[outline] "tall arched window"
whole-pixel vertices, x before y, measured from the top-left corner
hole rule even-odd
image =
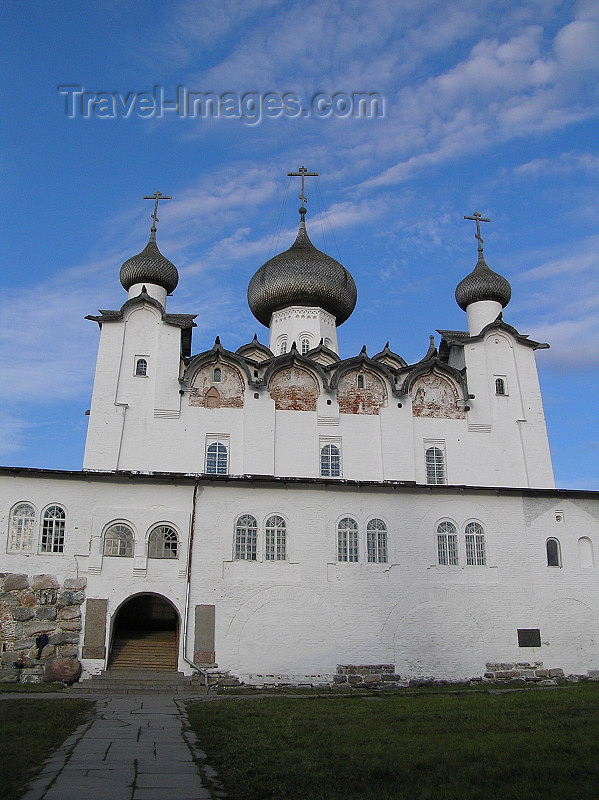
[[[222,371],[220,367],[216,367],[213,371],[213,382],[221,382],[222,378]]]
[[[35,526],[35,509],[30,503],[19,503],[13,509],[10,516],[9,526],[8,549],[9,552],[31,552],[33,548],[33,542]]]
[[[287,342],[288,341],[284,340],[280,343],[279,350],[279,354],[281,355],[286,353],[287,351]]]
[[[445,455],[443,451],[440,447],[434,446],[427,448],[425,461],[426,463],[426,480],[428,484],[446,484]]]
[[[64,552],[65,525],[66,515],[64,509],[57,505],[52,505],[45,510],[43,516],[41,543],[40,552],[59,553]]]
[[[506,393],[505,384],[505,380],[502,378],[497,378],[495,381],[495,389],[496,395],[505,395]]]
[[[257,560],[257,520],[251,515],[246,514],[241,516],[237,520],[235,530],[235,559],[240,560]]]
[[[133,557],[134,543],[134,539],[133,532],[128,525],[121,523],[117,523],[112,525],[106,530],[104,538],[104,556],[119,557]]]
[[[286,560],[286,524],[284,519],[278,515],[273,515],[266,520],[265,529],[265,559],[273,561]]]
[[[554,538],[548,538],[546,542],[546,546],[547,566],[552,567],[562,567],[561,558],[561,547],[558,539]]]
[[[457,533],[456,527],[450,521],[443,521],[437,527],[437,544],[438,564],[446,566],[454,566],[458,565],[458,556]]]
[[[367,525],[367,556],[368,562],[375,563],[384,563],[388,561],[387,550],[387,529],[385,523],[379,519],[371,519]]]
[[[340,477],[341,473],[341,455],[340,448],[334,444],[327,444],[322,446],[320,454],[320,475],[323,477]]]
[[[147,368],[148,364],[146,359],[141,358],[136,361],[136,373],[135,371],[136,376],[147,376]]]
[[[483,526],[476,522],[471,522],[466,525],[465,532],[466,560],[466,565],[473,565],[482,566],[486,564],[485,536]]]
[[[227,446],[221,441],[216,441],[208,444],[206,452],[206,474],[227,474],[228,470],[228,455]]]
[[[343,562],[358,562],[358,527],[356,522],[353,518],[345,517],[338,524],[337,536],[338,552],[338,561]]]
[[[301,354],[304,355],[311,349],[310,346],[310,342],[309,338],[305,337],[303,337],[300,344],[301,348]]]
[[[364,376],[363,374],[358,374],[357,379],[357,388],[362,389],[365,387],[365,383]]]
[[[168,525],[160,525],[151,530],[148,540],[148,557],[159,559],[174,559],[178,558],[178,535],[174,528]]]

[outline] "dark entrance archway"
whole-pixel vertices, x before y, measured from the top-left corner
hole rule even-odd
[[[138,670],[143,669],[167,671],[176,671],[178,659],[178,644],[179,616],[174,606],[161,595],[147,593],[135,596],[124,602],[116,613],[113,628],[109,665],[109,670]]]

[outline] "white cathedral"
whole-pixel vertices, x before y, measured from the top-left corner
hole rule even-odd
[[[310,243],[302,200],[298,236],[290,248],[261,265],[248,286],[251,313],[268,329],[267,345],[255,338],[232,353],[217,338],[212,349],[193,354],[194,315],[168,313],[167,300],[178,284],[178,271],[156,246],[156,211],[147,247],[121,265],[120,281],[128,296],[121,308],[88,317],[99,325],[100,339],[82,472],[0,467],[0,615],[3,669],[17,680],[36,680],[53,666],[78,665],[85,678],[109,669],[140,667],[209,675],[217,671],[249,684],[399,682],[417,679],[462,680],[498,674],[539,679],[560,673],[599,674],[599,576],[593,552],[599,547],[599,492],[555,489],[534,351],[548,347],[519,332],[502,318],[512,292],[508,281],[486,266],[477,211],[478,262],[456,288],[456,301],[466,314],[465,331],[441,330],[422,360],[411,365],[389,348],[340,359],[336,329],[351,315],[358,295],[349,270]]]

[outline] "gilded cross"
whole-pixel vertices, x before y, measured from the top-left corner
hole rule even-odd
[[[480,228],[480,222],[492,222],[489,218],[483,218],[480,212],[476,211],[472,216],[464,216],[464,219],[476,221],[476,231],[475,237],[478,241],[478,250],[479,254],[483,254],[483,239],[481,235]]]
[[[172,196],[167,196],[163,195],[160,191],[156,191],[153,195],[149,196],[143,196],[142,200],[145,199],[154,200],[154,210],[151,216],[153,222],[151,230],[156,232],[156,223],[159,221],[157,216],[158,204],[160,200],[164,200],[173,199]]]
[[[299,196],[302,205],[299,211],[303,222],[307,210],[305,206],[307,199],[305,196],[305,177],[319,176],[319,172],[310,172],[302,165],[297,172],[288,172],[286,175],[294,177],[301,177],[301,192]]]

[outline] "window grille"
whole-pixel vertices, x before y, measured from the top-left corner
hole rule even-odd
[[[340,448],[334,444],[326,444],[321,448],[320,459],[320,473],[322,477],[339,477],[341,474],[341,455]]]
[[[257,520],[251,515],[241,515],[236,522],[235,535],[235,559],[240,560],[257,560]]]
[[[148,543],[148,557],[159,559],[174,559],[178,558],[178,536],[176,531],[171,526],[165,525],[160,525],[152,530],[149,536]]]
[[[8,550],[11,552],[31,552],[33,548],[33,542],[35,526],[35,509],[28,503],[21,503],[14,507],[10,518]]]
[[[437,527],[437,539],[438,561],[438,565],[445,565],[458,566],[457,532],[455,526],[450,522],[441,522]]]
[[[388,561],[387,548],[387,531],[385,523],[379,519],[373,519],[368,522],[367,527],[367,558],[369,563],[384,563]]]
[[[364,375],[360,373],[357,377],[357,388],[362,389],[364,388],[365,384],[364,379]]]
[[[147,369],[148,365],[146,359],[141,358],[137,360],[136,365],[136,373],[135,371],[136,376],[147,376]]]
[[[58,553],[64,552],[65,524],[66,515],[64,509],[57,505],[53,505],[46,509],[43,516],[41,544],[41,552]]]
[[[286,340],[283,340],[280,345],[279,352],[280,355],[285,354],[287,351],[287,344]]]
[[[445,455],[442,449],[438,447],[429,447],[426,451],[426,480],[428,484],[446,484]]]
[[[343,518],[338,525],[338,561],[343,562],[358,562],[358,530],[357,523],[351,518]]]
[[[272,561],[281,561],[286,559],[286,525],[285,520],[280,516],[276,515],[268,518],[265,527],[265,559]]]
[[[481,525],[475,522],[471,522],[466,525],[465,532],[466,560],[466,565],[473,565],[482,566],[486,564],[485,539],[484,531]]]
[[[220,367],[216,367],[213,371],[213,381],[214,383],[221,382],[222,380],[222,371]]]
[[[116,523],[108,528],[105,534],[104,541],[104,556],[119,557],[133,557],[134,541],[133,531],[127,525],[120,523]]]
[[[495,389],[496,395],[505,395],[506,393],[505,387],[505,383],[504,379],[498,377],[495,381]]]
[[[304,355],[310,350],[310,340],[307,338],[302,338],[301,343],[301,354]]]
[[[213,442],[207,446],[206,455],[206,474],[228,474],[228,452],[227,447],[222,441]]]

